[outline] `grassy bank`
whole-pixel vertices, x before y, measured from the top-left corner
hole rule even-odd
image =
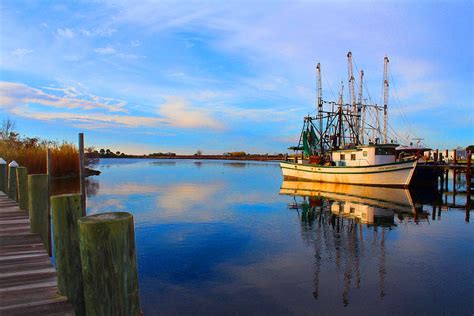
[[[36,139],[18,139],[0,140],[0,156],[9,163],[14,160],[21,166],[25,166],[28,170],[28,174],[35,174],[46,173],[46,163],[47,147],[51,148],[52,152],[52,177],[61,177],[77,175],[79,162],[78,150],[74,145],[67,143],[58,144],[44,141],[41,142]]]

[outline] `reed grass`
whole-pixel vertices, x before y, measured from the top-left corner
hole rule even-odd
[[[20,141],[0,140],[0,156],[9,163],[14,160],[21,166],[23,166],[27,168],[29,174],[44,174],[47,170],[46,162],[47,148],[51,148],[52,154],[52,168],[51,172],[53,177],[61,177],[78,175],[79,171],[79,159],[78,150],[73,144],[67,143],[58,144],[45,142],[33,144]]]

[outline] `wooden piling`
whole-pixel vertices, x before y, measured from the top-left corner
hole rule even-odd
[[[466,214],[465,221],[469,222],[470,218],[471,198],[471,184],[472,186],[471,179],[472,176],[471,171],[471,162],[472,164],[471,158],[472,154],[471,150],[467,150],[467,154],[466,183],[466,192],[467,190],[466,199],[466,203],[465,210]]]
[[[1,158],[0,159],[0,191],[5,192],[3,193],[8,193],[8,183],[7,166],[6,161]]]
[[[18,166],[14,161],[9,165],[8,170],[8,197],[13,200],[17,202],[18,200],[17,190],[16,173],[16,167]]]
[[[472,175],[471,170],[472,166],[471,155],[472,157],[472,153],[469,149],[469,151],[467,151],[467,156],[466,175],[466,179],[467,191],[467,195],[470,196],[471,194],[471,184],[472,186],[471,179]]]
[[[76,315],[85,315],[85,308],[81,262],[79,246],[79,229],[77,221],[82,217],[81,195],[77,194],[66,194],[51,197],[51,208],[53,224],[56,265],[59,294],[67,296],[74,307]]]
[[[82,212],[83,216],[86,216],[86,196],[85,175],[84,154],[84,135],[83,133],[79,133],[79,164],[80,186],[81,199],[82,207]]]
[[[49,216],[48,200],[49,196],[48,187],[48,176],[45,174],[33,174],[28,176],[29,200],[29,208],[28,206],[31,224],[31,232],[39,234],[47,250],[50,249],[51,244],[48,235],[48,231],[50,223],[48,222]]]
[[[457,163],[457,152],[455,148],[453,151],[453,164],[456,165]]]
[[[28,189],[28,177],[27,168],[25,167],[17,167],[16,170],[17,183],[18,191],[18,202],[20,209],[27,211],[28,211],[28,200],[29,196]]]
[[[50,197],[52,190],[52,153],[50,148],[47,148],[46,157],[47,176],[48,180],[48,233],[48,238],[50,246],[48,250],[48,253],[51,258],[52,255],[52,232],[51,225],[52,221],[51,216],[51,208]]]
[[[133,216],[129,213],[121,212],[92,215],[79,219],[80,241],[80,248],[83,276],[85,302],[87,315],[139,315],[138,277],[137,273]]]
[[[449,163],[449,151],[447,148],[445,151],[445,158],[447,159],[447,163]]]

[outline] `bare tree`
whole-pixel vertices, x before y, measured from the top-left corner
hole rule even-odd
[[[14,121],[9,118],[7,118],[2,121],[2,125],[0,131],[0,140],[9,140],[18,136],[18,133],[15,132],[16,124]]]

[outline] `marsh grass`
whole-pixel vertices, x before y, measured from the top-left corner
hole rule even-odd
[[[52,150],[52,177],[62,177],[78,175],[79,163],[78,149],[74,145],[67,143],[58,144],[42,142],[42,143],[34,142],[36,143],[14,140],[0,140],[0,156],[9,163],[14,160],[21,166],[28,168],[28,174],[42,174],[46,173],[46,161],[47,149],[49,146]]]

